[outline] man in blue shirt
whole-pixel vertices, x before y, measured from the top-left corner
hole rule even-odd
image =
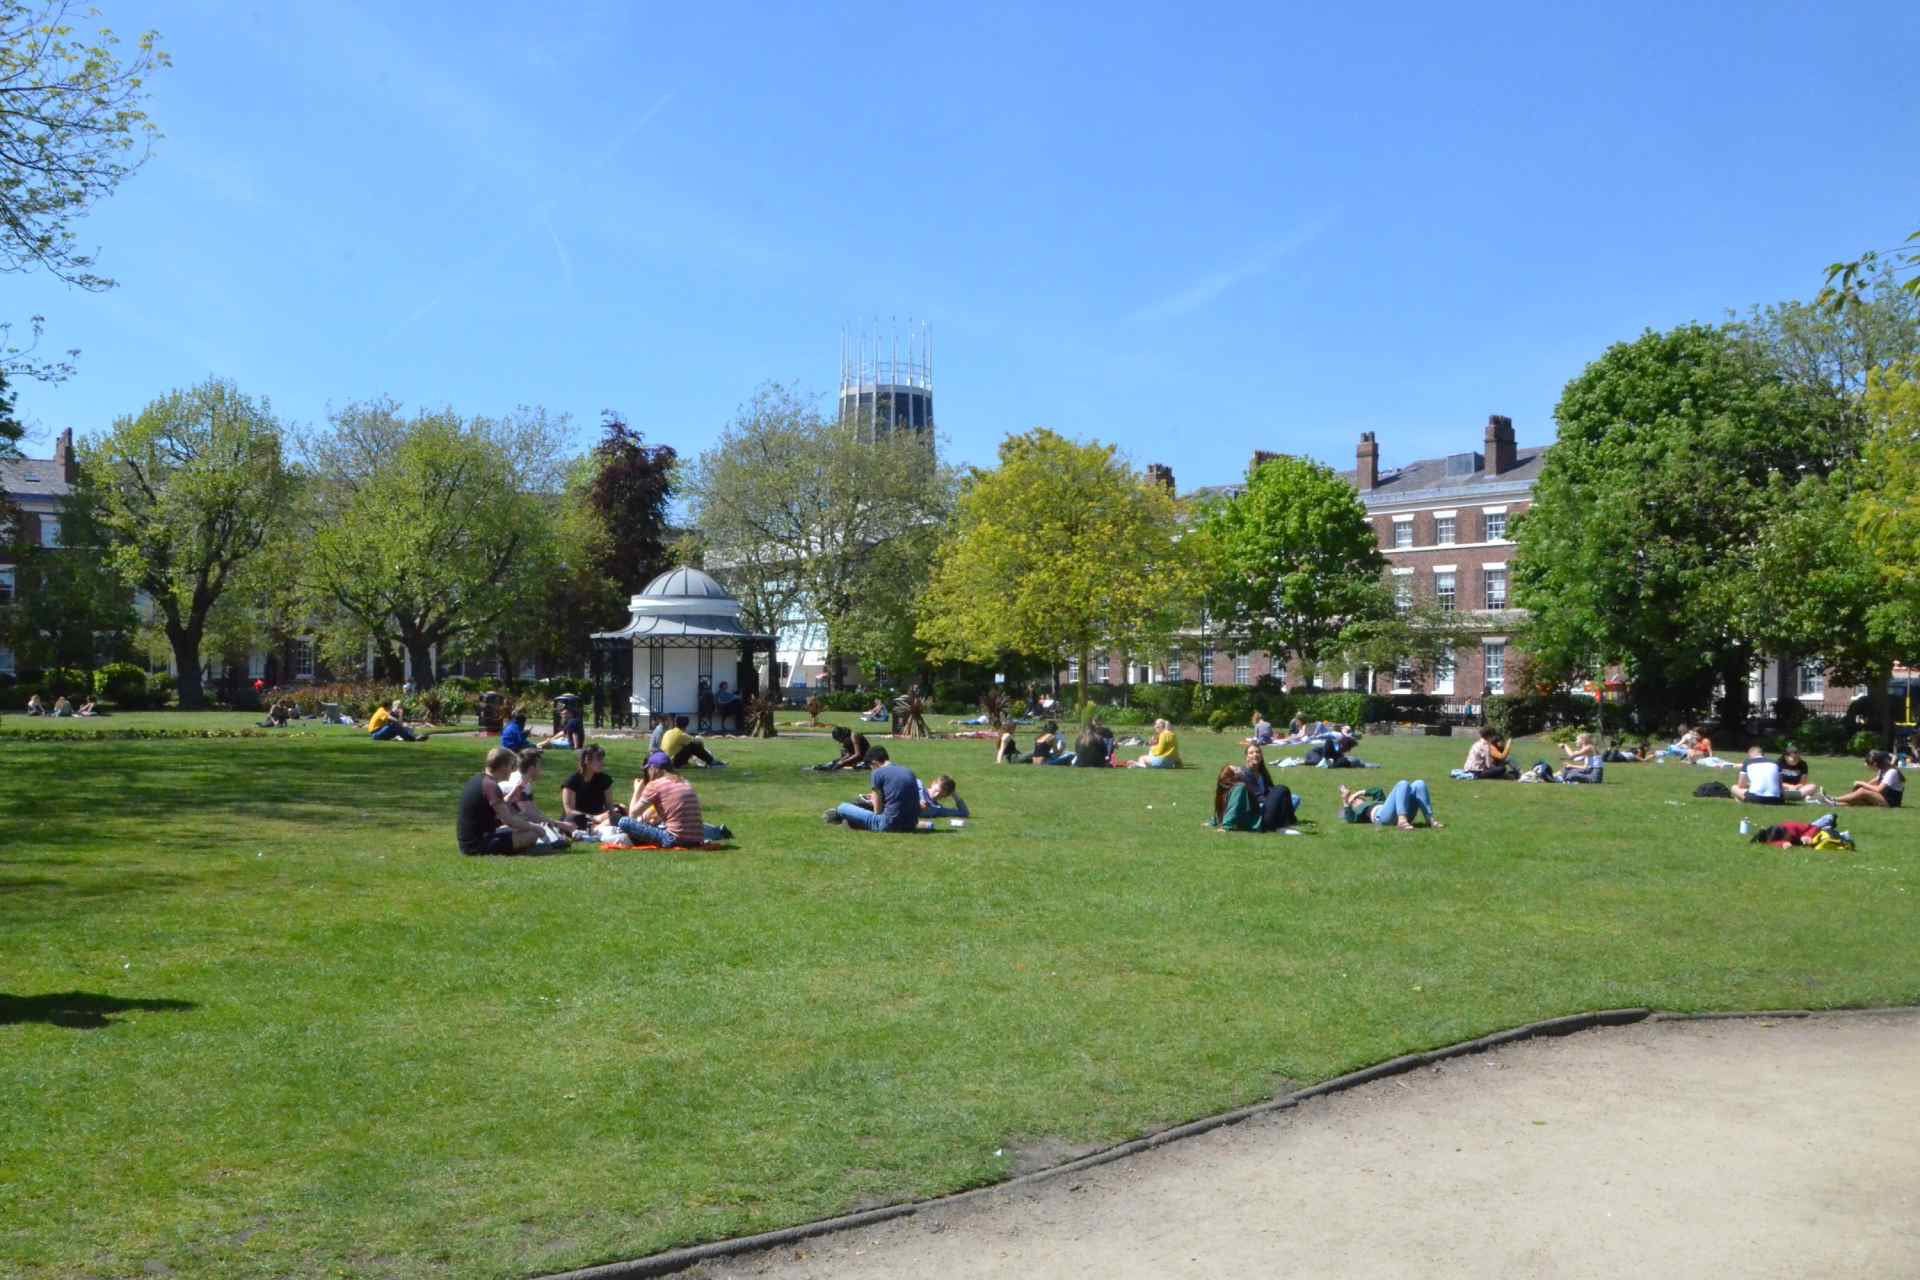
[[[919,781],[911,771],[902,766],[891,764],[889,754],[884,746],[875,746],[868,754],[873,790],[867,798],[870,810],[848,802],[824,814],[827,823],[842,823],[860,830],[897,833],[917,831],[920,814]]]
[[[500,746],[504,749],[516,752],[526,750],[530,743],[526,728],[526,715],[524,711],[516,711],[502,728],[500,740]]]

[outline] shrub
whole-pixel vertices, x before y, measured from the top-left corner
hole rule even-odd
[[[1129,706],[1144,712],[1151,718],[1163,718],[1176,723],[1184,723],[1192,721],[1193,688],[1185,683],[1163,684],[1146,684],[1133,686]]]
[[[1792,734],[1794,740],[1806,753],[1824,755],[1837,755],[1847,751],[1852,733],[1845,719],[1839,716],[1813,715],[1804,720]]]
[[[1490,695],[1483,701],[1486,722],[1504,737],[1512,738],[1532,735],[1553,727],[1568,724],[1591,727],[1595,716],[1594,701],[1563,692],[1546,695]]]
[[[1857,756],[1863,756],[1879,747],[1880,741],[1877,735],[1869,731],[1861,731],[1855,733],[1849,740],[1847,745],[1848,753]]]
[[[31,727],[0,731],[0,739],[31,741],[128,741],[132,740],[252,738],[269,736],[267,730],[250,727],[227,728],[221,727],[199,728],[106,728],[63,729]]]
[[[825,710],[840,712],[863,712],[870,706],[876,696],[884,697],[884,694],[865,693],[844,690],[832,692],[824,692],[817,694]]]
[[[42,697],[50,702],[55,696],[65,695],[71,699],[84,698],[91,694],[94,685],[87,672],[77,668],[51,668],[44,673],[41,682]]]
[[[1100,721],[1113,727],[1134,727],[1150,725],[1156,717],[1137,707],[1111,706],[1101,710],[1097,716]]]
[[[1289,695],[1291,714],[1310,722],[1318,720],[1362,726],[1367,720],[1369,695],[1357,692],[1329,692],[1325,693],[1295,693]]]
[[[148,693],[147,673],[134,663],[116,662],[102,667],[94,673],[94,694],[99,699],[125,709],[134,709],[147,705]]]
[[[159,673],[149,678],[147,686],[148,706],[164,706],[175,698],[177,691],[177,678],[169,673]]]
[[[1213,711],[1208,719],[1208,726],[1216,733],[1223,733],[1238,724],[1243,722],[1231,709],[1221,708]]]
[[[4,687],[0,687],[0,710],[19,711],[24,710],[31,696],[41,690],[37,681],[17,680]]]

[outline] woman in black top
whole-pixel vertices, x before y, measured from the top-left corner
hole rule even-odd
[[[588,746],[580,752],[578,769],[567,778],[561,789],[563,815],[565,819],[579,825],[597,825],[596,820],[610,813],[613,817],[624,816],[624,809],[608,799],[614,779],[604,769],[605,750],[598,746]]]
[[[840,748],[841,755],[831,763],[814,766],[817,771],[834,771],[851,768],[860,768],[866,765],[870,744],[865,735],[837,725],[831,731],[831,736]]]

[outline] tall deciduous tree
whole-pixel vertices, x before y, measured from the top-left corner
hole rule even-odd
[[[101,522],[100,495],[83,471],[72,491],[60,504],[60,546],[50,547],[18,538],[0,539],[0,559],[15,567],[16,591],[12,605],[0,609],[0,644],[12,649],[17,666],[93,668],[99,662],[119,658],[129,649],[137,624],[130,592],[106,557],[109,537]]]
[[[603,436],[589,455],[590,473],[586,482],[586,499],[604,531],[594,544],[591,567],[623,596],[633,595],[669,566],[667,515],[677,457],[671,446],[645,444],[642,434],[632,429],[616,411],[603,414]]]
[[[1828,392],[1788,382],[1763,354],[1721,329],[1687,326],[1613,346],[1566,387],[1555,413],[1560,432],[1534,491],[1534,506],[1516,523],[1515,602],[1530,611],[1527,646],[1548,668],[1568,672],[1615,660],[1625,663],[1637,702],[1663,718],[1704,709],[1717,678],[1727,690],[1723,718],[1738,724],[1747,717],[1747,682],[1758,639],[1738,627],[1739,604],[1753,589],[1753,549],[1775,512],[1770,496],[1777,478],[1827,474],[1858,450],[1843,400]]]
[[[201,646],[209,615],[241,570],[285,519],[292,483],[284,456],[283,429],[265,400],[244,396],[232,383],[216,379],[156,400],[136,417],[124,418],[84,452],[81,465],[99,492],[100,522],[112,539],[109,561],[128,585],[146,594],[158,612],[178,670],[178,692],[183,708],[202,705]]]
[[[791,388],[771,384],[760,389],[692,470],[687,485],[692,517],[700,535],[706,567],[741,599],[744,618],[757,629],[775,633],[808,610],[825,620],[837,664],[856,649],[884,611],[909,609],[925,565],[906,554],[926,530],[942,525],[951,506],[952,476],[938,461],[931,438],[908,432],[869,444],[851,422],[825,418]]]
[[[1243,648],[1268,650],[1281,662],[1296,659],[1310,685],[1321,662],[1344,647],[1377,648],[1393,618],[1393,600],[1382,576],[1387,566],[1364,508],[1350,484],[1326,466],[1290,455],[1265,462],[1253,472],[1244,491],[1210,511],[1200,528],[1210,567],[1209,607],[1215,622]],[[1410,647],[1415,641],[1410,632],[1401,639]]]
[[[559,425],[539,410],[521,410],[503,419],[463,419],[447,409],[404,416],[392,401],[350,405],[333,416],[331,433],[312,447],[322,522],[314,532],[307,563],[309,589],[355,617],[368,631],[394,634],[411,660],[414,681],[426,687],[436,681],[434,650],[489,631],[510,608],[535,606],[540,583],[553,566],[551,529],[543,503],[558,492]]]
[[[939,547],[930,583],[922,598],[918,634],[935,658],[990,662],[1007,652],[1079,660],[1081,700],[1096,649],[1146,654],[1165,652],[1175,631],[1190,620],[1197,582],[1191,558],[1178,543],[1175,499],[1160,485],[1142,477],[1108,444],[1075,442],[1044,428],[1002,441],[997,469],[972,472],[963,485],[949,534]]]

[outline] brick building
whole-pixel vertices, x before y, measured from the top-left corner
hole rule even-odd
[[[76,478],[72,431],[68,428],[58,436],[51,459],[0,459],[0,486],[9,504],[20,513],[20,527],[0,536],[0,609],[11,605],[27,584],[6,548],[22,546],[56,548],[61,546],[60,512]],[[0,674],[13,674],[16,665],[13,651],[0,646]]]

